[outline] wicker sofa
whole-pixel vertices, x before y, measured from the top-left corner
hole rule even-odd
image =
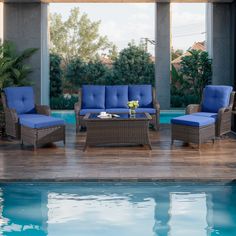
[[[2,94],[2,98],[5,115],[6,127],[6,133],[7,135],[17,139],[21,139],[22,144],[26,143],[34,145],[34,149],[36,149],[38,145],[42,145],[47,143],[59,141],[63,140],[65,144],[65,127],[64,120],[56,118],[50,116],[50,109],[48,106],[40,105],[35,105],[34,100],[34,93],[32,87],[9,87],[4,89],[4,91]]]
[[[231,123],[232,111],[234,100],[235,92],[233,92],[233,88],[230,86],[213,85],[210,85],[206,86],[203,92],[202,100],[201,104],[192,104],[187,106],[186,110],[186,114],[191,114],[195,116],[200,116],[214,118],[215,120],[215,126],[216,128],[215,133],[218,137],[223,135],[231,131]]]
[[[116,85],[112,86],[90,85],[83,85],[79,92],[79,102],[75,104],[76,126],[76,132],[78,132],[81,128],[85,126],[84,116],[88,113],[99,113],[103,111],[110,113],[128,113],[129,111],[127,104],[128,101],[133,100],[138,100],[140,106],[136,109],[137,113],[145,112],[150,114],[152,116],[152,120],[150,122],[153,126],[155,130],[159,130],[159,123],[160,107],[158,102],[157,102],[155,89],[150,85]]]

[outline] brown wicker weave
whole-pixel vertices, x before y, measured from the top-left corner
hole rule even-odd
[[[145,118],[112,118],[106,119],[90,118],[91,114],[89,113],[85,115],[84,120],[86,122],[87,132],[86,142],[84,147],[84,151],[88,146],[104,145],[111,144],[109,145],[118,144],[124,144],[147,145],[151,150],[151,146],[149,138],[149,121],[153,118],[147,113],[142,113],[145,114]]]
[[[76,133],[80,131],[81,127],[86,127],[86,122],[85,124],[84,116],[80,114],[82,99],[82,91],[81,88],[78,92],[79,98],[77,103],[75,103],[74,108],[76,119]],[[153,101],[153,108],[157,109],[156,110],[156,114],[151,115],[152,119],[150,120],[150,124],[153,125],[153,126],[155,130],[159,130],[160,126],[160,106],[157,100],[156,95],[156,91],[154,87],[152,91]]]
[[[4,93],[2,93],[2,100],[5,114],[6,126],[6,134],[14,138],[19,139],[21,140],[21,144],[25,144],[26,143],[31,144],[34,146],[34,150],[35,149],[40,145],[63,140],[65,145],[65,125],[46,127],[48,128],[42,128],[38,129],[26,127],[24,126],[20,126],[18,116],[15,110],[13,109],[9,109],[7,106],[6,98]],[[36,110],[37,114],[50,115],[51,113],[49,106],[43,105],[35,105]]]
[[[187,143],[195,143],[199,145],[207,141],[208,140],[212,140],[214,143],[215,137],[215,124],[207,125],[208,126],[197,127],[189,126],[185,125],[171,124],[171,135],[172,145],[174,142],[174,140],[180,140]]]
[[[39,128],[41,129],[32,128],[24,126],[21,126],[21,143],[22,145],[26,143],[29,144],[33,145],[35,150],[38,146],[43,145],[49,143],[55,142],[63,140],[65,146],[65,125],[60,125],[62,126],[53,126],[46,128]]]
[[[228,133],[231,131],[231,126],[232,110],[234,101],[235,93],[236,92],[232,92],[230,96],[230,100],[229,105],[228,107],[221,108],[218,112],[218,114],[215,129],[216,127],[216,136],[218,137]],[[201,111],[201,104],[191,104],[187,106],[186,110],[186,114],[190,114]],[[203,98],[202,96],[202,100],[203,102]]]
[[[2,138],[5,134],[5,116],[4,112],[1,112],[0,110],[0,135]]]

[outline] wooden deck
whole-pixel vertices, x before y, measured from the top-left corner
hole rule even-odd
[[[175,146],[171,146],[170,137],[170,127],[162,124],[160,132],[150,131],[151,142],[153,150],[147,150],[142,147],[104,147],[88,148],[86,152],[82,152],[86,133],[80,133],[77,137],[75,134],[75,128],[72,126],[67,127],[67,141],[66,148],[60,143],[39,149],[34,153],[31,147],[21,148],[17,141],[0,140],[0,181],[29,181],[33,180],[42,181],[69,181],[92,180],[167,180],[175,181],[177,180],[218,181],[230,181],[236,179],[236,139],[234,135],[230,133],[229,137],[218,141],[214,144],[210,142],[202,145],[201,150],[196,149],[192,146],[183,146],[181,142],[176,142]]]

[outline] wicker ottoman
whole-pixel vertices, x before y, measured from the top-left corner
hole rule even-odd
[[[29,115],[24,115],[20,116],[19,121],[20,119],[21,133],[21,143],[22,145],[26,143],[33,145],[35,150],[38,146],[53,142],[60,141],[64,141],[64,145],[65,143],[65,127],[64,120],[57,118],[49,116],[35,114],[31,114]]]
[[[203,117],[191,115],[186,115],[178,117],[172,119],[171,122],[171,135],[172,145],[174,142],[174,140],[180,140],[189,143],[195,143],[199,145],[207,141],[208,140],[212,140],[214,143],[215,137],[215,119],[213,118],[207,117]]]

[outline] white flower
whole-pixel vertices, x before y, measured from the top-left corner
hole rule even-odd
[[[64,94],[64,98],[67,99],[71,99],[71,95],[69,93],[65,93],[67,94]]]

